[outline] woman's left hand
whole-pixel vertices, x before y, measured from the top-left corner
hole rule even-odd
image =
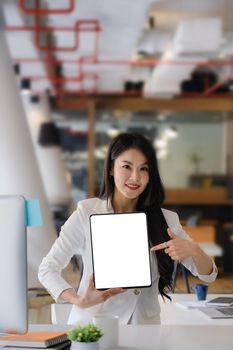
[[[192,241],[180,238],[180,237],[175,235],[169,227],[167,231],[171,239],[170,240],[154,246],[149,250],[154,251],[156,251],[164,249],[164,252],[170,256],[172,260],[176,261],[180,261],[188,257],[188,256],[192,256],[194,252],[196,249],[196,244]]]

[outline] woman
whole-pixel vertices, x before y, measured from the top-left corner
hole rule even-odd
[[[217,273],[216,267],[212,259],[203,252],[198,245],[193,242],[187,234],[183,231],[176,213],[161,208],[164,197],[164,192],[159,173],[154,149],[151,143],[143,136],[136,134],[122,133],[115,138],[110,145],[106,158],[103,176],[102,187],[98,198],[87,199],[79,202],[77,209],[70,217],[63,226],[59,237],[56,241],[48,254],[43,260],[39,269],[39,278],[41,282],[57,302],[68,302],[74,305],[68,322],[72,324],[83,318],[90,318],[97,313],[108,313],[118,315],[121,324],[154,324],[160,322],[160,309],[158,299],[158,291],[164,298],[172,283],[172,275],[175,261],[179,261],[195,275],[205,282],[211,282],[215,280]],[[119,288],[115,288],[102,291],[95,290],[93,283],[91,250],[89,224],[90,214],[135,212],[133,211],[144,211],[147,215],[148,229],[151,251],[152,286],[148,288],[123,290]],[[82,255],[84,269],[77,294],[60,275],[61,270],[67,265],[74,254]]]

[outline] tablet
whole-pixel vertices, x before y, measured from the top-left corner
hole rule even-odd
[[[96,214],[90,215],[91,239],[94,279],[94,285],[96,289],[101,290],[112,288],[139,288],[151,286],[151,278],[150,255],[147,226],[146,214],[142,212],[136,213]]]

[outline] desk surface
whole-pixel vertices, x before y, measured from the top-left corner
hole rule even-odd
[[[195,301],[196,299],[195,294],[171,294],[172,302],[166,300],[165,304],[160,295],[159,300],[161,308],[161,324],[166,325],[218,325],[222,326],[225,325],[229,325],[233,326],[233,319],[210,319],[198,310],[194,309],[184,309],[179,307],[174,303],[181,301]],[[207,299],[208,300],[212,299],[219,296],[223,296],[223,294],[208,294]],[[224,294],[224,296],[229,296],[233,297],[233,294]]]
[[[214,325],[210,326],[206,325],[193,326],[173,325],[170,326],[166,325],[146,325],[136,326],[128,325],[126,326],[120,326],[119,333],[119,345],[118,350],[138,350],[136,349],[145,350],[159,349],[166,350],[204,350],[209,349],[214,350],[225,349],[229,349],[233,343],[233,326],[220,326]],[[66,330],[70,328],[70,326],[48,325],[33,325],[29,328],[32,330]]]

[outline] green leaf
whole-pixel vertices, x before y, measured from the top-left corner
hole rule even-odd
[[[99,340],[103,335],[103,332],[95,325],[90,323],[86,325],[78,325],[68,331],[67,335],[68,337],[71,341],[86,342],[94,342]]]

